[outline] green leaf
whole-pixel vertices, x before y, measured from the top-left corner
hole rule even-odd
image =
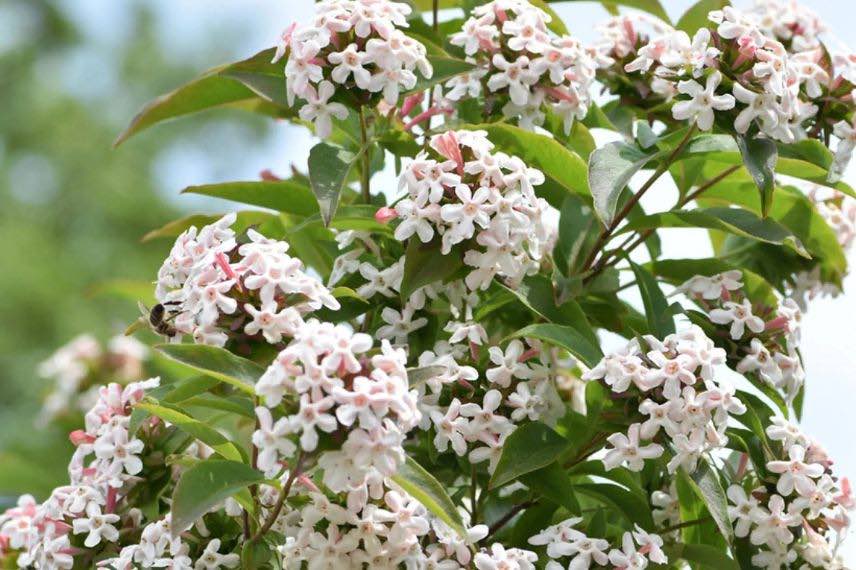
[[[603,504],[613,508],[628,520],[632,524],[639,524],[643,529],[654,530],[654,525],[650,508],[646,500],[617,485],[598,483],[578,483],[573,486],[575,492],[592,498]]]
[[[186,187],[181,193],[199,194],[270,209],[306,217],[319,213],[317,202],[311,190],[303,184],[290,180],[279,181],[255,181],[233,182]]]
[[[556,296],[552,281],[544,275],[538,274],[527,277],[516,287],[501,286],[517,297],[525,306],[538,315],[556,324],[570,326],[587,338],[592,344],[597,345],[599,341],[579,304],[572,300],[567,301],[560,306],[556,305]]]
[[[704,544],[681,544],[679,543],[665,548],[670,562],[674,564],[677,560],[682,559],[693,564],[692,568],[702,568],[710,570],[740,570],[741,566],[735,560],[731,558],[719,548]]]
[[[656,155],[643,152],[638,147],[622,142],[613,142],[597,149],[589,156],[588,173],[588,181],[594,203],[595,210],[604,225],[608,226],[613,222],[620,195],[634,174],[643,168]]]
[[[507,438],[503,446],[502,453],[489,483],[489,488],[494,488],[514,480],[527,473],[541,469],[554,462],[568,446],[568,441],[543,423],[537,421],[524,424],[513,431]]]
[[[661,339],[675,332],[674,318],[669,308],[669,304],[654,276],[646,269],[632,262],[629,262],[636,278],[637,284],[643,301],[650,330],[656,336]]]
[[[717,474],[706,459],[701,458],[695,471],[691,476],[696,491],[705,503],[718,529],[728,543],[732,543],[734,539],[734,531],[728,513],[728,504],[724,489]]]
[[[580,272],[584,263],[598,239],[601,230],[594,212],[590,206],[578,196],[568,195],[564,201],[560,210],[559,235],[554,253],[554,257],[559,268],[566,276],[574,275]]]
[[[245,490],[247,486],[262,483],[265,479],[261,473],[241,462],[209,459],[198,463],[183,472],[175,488],[172,499],[172,534],[176,536],[222,501]]]
[[[553,324],[533,324],[519,330],[507,338],[535,338],[564,349],[579,359],[589,367],[593,367],[599,362],[603,355],[599,345],[593,343],[585,336],[572,327]]]
[[[462,539],[467,540],[467,534],[459,512],[444,488],[435,478],[413,459],[407,456],[404,464],[400,466],[397,473],[392,477],[393,481],[422,504],[427,509],[460,535]]]
[[[562,145],[558,140],[503,123],[468,125],[463,127],[470,130],[483,130],[487,132],[489,140],[500,150],[520,158],[529,166],[541,170],[545,176],[545,182],[535,188],[536,193],[557,208],[561,208],[565,198],[570,194],[575,194],[588,197],[590,193],[587,178],[587,169],[585,163],[578,154]]]
[[[269,63],[273,56],[274,50],[268,49],[240,62],[220,66],[210,69],[199,77],[167,94],[160,96],[143,107],[115,140],[114,146],[118,146],[133,135],[153,125],[163,121],[209,109],[223,107],[239,108],[284,118],[296,116],[292,110],[265,100],[243,82],[235,78],[229,77],[228,73],[257,74],[268,74],[279,73],[279,81],[281,90],[284,96],[284,72]]]
[[[317,144],[311,149],[308,161],[310,184],[317,200],[319,209],[325,225],[329,225],[336,211],[340,195],[350,172],[359,156],[343,148],[322,142]]]
[[[441,242],[439,238],[427,243],[422,243],[417,239],[411,238],[408,243],[405,255],[403,274],[400,290],[401,299],[405,299],[421,287],[446,280],[458,271],[463,265],[460,251],[454,247],[448,255],[441,254]]]
[[[691,38],[698,29],[706,27],[710,24],[708,17],[709,12],[720,9],[731,4],[728,0],[699,0],[684,13],[679,19],[676,25],[677,29],[685,31]]]
[[[582,510],[573,491],[573,486],[568,475],[557,462],[553,461],[545,467],[525,474],[520,477],[521,481],[529,488],[556,504],[563,507],[569,512],[578,515]]]
[[[222,348],[207,345],[189,344],[161,344],[154,347],[159,351],[172,359],[188,366],[202,373],[227,383],[248,394],[254,395],[254,387],[257,380],[266,370],[254,362],[238,356]]]
[[[194,214],[173,221],[157,229],[150,231],[141,238],[142,243],[161,238],[175,238],[193,225],[198,228],[216,222],[224,215]],[[252,226],[256,226],[274,220],[275,216],[267,212],[257,211],[242,211],[237,213],[237,218],[232,227],[236,233],[240,233]]]
[[[749,138],[739,135],[736,139],[744,164],[751,175],[760,192],[762,205],[761,209],[763,218],[767,216],[772,201],[775,184],[774,172],[778,158],[778,153],[776,145],[772,140],[764,138]]]
[[[601,3],[605,5],[620,5],[644,11],[649,13],[657,17],[667,24],[671,23],[667,13],[663,7],[659,0],[605,0]],[[585,0],[547,0],[551,2],[576,1],[587,1]]]
[[[692,227],[713,229],[771,244],[787,246],[803,257],[812,258],[801,241],[785,227],[772,218],[760,218],[750,211],[739,208],[730,208],[716,207],[692,210],[678,210],[648,215],[631,221],[623,227],[618,234],[634,231],[667,227],[672,228],[687,228]]]
[[[208,445],[224,459],[236,461],[241,461],[243,457],[237,447],[217,430],[189,416],[182,410],[171,404],[165,404],[161,405],[153,402],[144,401],[137,404],[136,407],[150,414],[158,417],[174,425],[182,431]]]

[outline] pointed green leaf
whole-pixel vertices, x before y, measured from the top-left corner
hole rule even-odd
[[[283,97],[285,92],[284,71],[269,64],[275,50],[267,49],[243,61],[212,68],[197,78],[167,94],[162,95],[144,106],[116,139],[113,146],[118,146],[133,135],[159,122],[213,108],[226,107],[240,108],[283,118],[296,116],[292,110],[284,106],[267,101],[243,82],[227,75],[230,73],[256,75],[272,75],[278,72],[278,79]]]
[[[781,224],[772,218],[760,218],[750,211],[740,208],[728,208],[717,207],[692,210],[678,210],[648,215],[632,220],[622,228],[619,234],[634,231],[658,228],[687,228],[692,227],[714,229],[771,244],[787,246],[803,257],[812,258],[800,240]]]
[[[238,356],[222,348],[207,345],[189,344],[162,344],[154,347],[159,351],[167,356],[200,372],[229,384],[248,394],[254,394],[254,386],[259,377],[264,373],[265,369],[254,362]]]
[[[719,531],[729,544],[734,541],[734,532],[728,512],[728,504],[724,490],[717,474],[706,459],[701,458],[695,471],[691,476],[696,488],[696,491],[705,503]]]
[[[192,226],[199,228],[217,221],[222,218],[223,214],[216,215],[202,214],[194,214],[173,221],[157,229],[150,231],[141,238],[142,243],[161,238],[174,238]],[[257,211],[242,211],[237,214],[236,222],[232,225],[232,229],[239,233],[244,232],[247,228],[265,223],[276,218],[272,213]]]
[[[523,475],[543,468],[554,462],[569,445],[568,441],[542,422],[531,422],[522,425],[513,431],[507,438],[503,446],[502,453],[490,481],[489,487],[494,488],[514,480]]]
[[[595,150],[589,158],[588,171],[588,181],[594,203],[595,210],[604,225],[608,226],[613,222],[620,195],[634,174],[643,168],[656,155],[649,153],[645,153],[637,147],[623,142],[613,142]]]
[[[413,459],[408,456],[404,464],[400,466],[397,473],[392,477],[393,481],[422,504],[427,509],[460,535],[466,541],[467,534],[462,519],[455,505],[443,487],[435,478]]]
[[[760,192],[762,208],[762,216],[766,218],[773,198],[773,193],[775,189],[775,178],[774,174],[778,157],[778,153],[776,145],[772,140],[764,138],[748,138],[744,136],[738,136],[736,140],[743,159],[744,164],[751,175]]]
[[[585,336],[572,327],[554,324],[533,324],[519,330],[507,338],[535,338],[564,349],[590,367],[594,367],[603,355],[599,345],[593,343]]]
[[[172,499],[172,532],[175,537],[225,499],[245,490],[249,486],[263,482],[265,479],[261,473],[241,462],[210,459],[198,463],[183,472],[175,488]]]
[[[329,225],[336,211],[340,195],[350,172],[357,160],[358,156],[343,148],[322,142],[317,144],[311,149],[308,164],[310,183],[316,198],[325,225]]]
[[[460,251],[454,247],[448,255],[441,254],[441,243],[439,238],[427,243],[423,243],[414,237],[409,240],[406,250],[402,282],[400,288],[400,294],[403,299],[407,299],[410,295],[421,287],[446,280],[464,266]]]
[[[174,425],[179,429],[192,437],[201,441],[210,447],[224,459],[236,461],[241,461],[243,457],[236,446],[217,430],[191,417],[178,407],[172,404],[159,404],[152,402],[144,401],[137,404],[136,408],[158,417]]]
[[[290,180],[278,181],[253,181],[231,182],[187,187],[181,192],[209,196],[246,204],[267,208],[300,216],[307,217],[318,213],[318,205],[312,192],[306,185]]]
[[[679,19],[676,25],[677,29],[684,31],[691,37],[700,29],[710,25],[708,18],[709,12],[720,9],[731,4],[728,0],[699,0],[688,9]]]
[[[643,302],[650,330],[654,335],[661,339],[675,332],[674,319],[667,300],[655,278],[648,270],[630,261]]]

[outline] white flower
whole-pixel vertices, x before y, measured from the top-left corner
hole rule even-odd
[[[220,539],[214,538],[206,546],[202,554],[197,560],[194,567],[195,570],[215,570],[221,567],[234,568],[238,566],[240,562],[240,558],[238,554],[233,553],[225,554],[219,554],[221,543]]]
[[[679,101],[673,106],[672,113],[674,118],[678,120],[685,120],[689,119],[695,122],[701,130],[707,131],[712,128],[714,120],[714,110],[729,110],[735,106],[735,98],[731,95],[716,95],[715,91],[721,81],[721,74],[717,70],[708,77],[705,87],[693,80],[687,80],[679,82],[678,87],[679,92],[692,97],[690,101]]]
[[[733,505],[728,507],[728,513],[731,520],[734,524],[734,529],[736,537],[743,537],[747,536],[758,514],[759,503],[751,494],[747,494],[741,486],[736,484],[729,487],[726,494]]]
[[[731,338],[735,340],[739,340],[743,337],[746,327],[752,332],[758,334],[764,331],[765,324],[763,320],[752,313],[752,306],[750,300],[746,299],[741,303],[730,301],[723,303],[723,308],[710,310],[709,317],[712,323],[724,325],[731,323],[730,332]]]
[[[642,570],[648,566],[648,561],[643,554],[638,552],[633,542],[633,535],[629,532],[624,532],[622,539],[622,549],[612,549],[609,554],[609,562],[616,567],[626,570]]]
[[[274,424],[270,409],[260,406],[255,409],[259,427],[252,435],[252,443],[259,450],[257,462],[258,468],[267,474],[272,475],[279,471],[280,467],[279,461],[280,457],[290,457],[296,452],[296,444],[287,437],[293,433],[291,426],[286,418],[280,418]]]
[[[143,467],[142,461],[137,455],[142,452],[144,446],[143,442],[135,438],[129,438],[128,430],[122,427],[118,427],[98,438],[94,445],[94,452],[98,458],[107,460],[115,467],[121,467],[128,475],[135,475],[141,472]]]
[[[510,342],[506,348],[505,352],[498,346],[490,347],[489,350],[490,361],[497,367],[489,368],[486,373],[486,376],[489,381],[504,388],[508,387],[511,383],[512,379],[526,379],[531,378],[532,374],[531,370],[524,362],[519,361],[524,352],[524,344],[519,340],[515,339]]]
[[[318,84],[317,89],[307,89],[304,94],[308,102],[300,108],[299,115],[302,120],[314,122],[316,135],[321,138],[327,138],[332,132],[332,117],[343,121],[348,115],[348,109],[340,103],[328,102],[335,92],[335,88],[331,82],[325,80]]]
[[[644,467],[644,460],[659,457],[663,454],[664,448],[657,444],[651,444],[644,446],[640,446],[640,423],[630,425],[627,435],[620,433],[614,433],[607,438],[607,442],[614,446],[606,454],[602,460],[607,471],[625,463],[631,471],[641,471]]]
[[[469,421],[460,415],[461,403],[456,397],[449,405],[444,415],[438,411],[431,411],[431,419],[435,427],[436,433],[433,442],[436,448],[440,452],[444,452],[450,444],[457,455],[462,456],[466,453],[467,445],[464,435],[469,433]]]
[[[365,52],[358,51],[357,45],[353,43],[347,46],[343,51],[331,53],[326,59],[335,66],[331,73],[331,77],[334,82],[342,84],[352,75],[357,86],[361,89],[368,90],[371,79],[371,73],[363,66],[367,64],[367,56]]]
[[[476,554],[473,561],[475,566],[478,570],[535,570],[534,562],[537,560],[537,555],[532,552],[515,548],[511,548],[507,549],[499,543],[493,543],[489,551],[482,551]]]
[[[724,290],[729,292],[738,290],[743,287],[743,283],[741,282],[742,274],[741,270],[733,270],[710,276],[706,276],[696,275],[678,287],[679,291],[692,295],[696,295],[700,296],[704,299],[709,300],[720,298]]]
[[[93,548],[102,542],[102,540],[109,542],[116,542],[119,537],[119,532],[114,526],[121,518],[115,514],[102,514],[100,506],[96,503],[90,502],[86,509],[86,515],[82,517],[74,519],[72,522],[74,534],[88,533],[83,544],[88,548]]]
[[[777,483],[777,491],[783,496],[788,496],[796,490],[799,495],[806,496],[811,495],[815,489],[815,484],[813,480],[819,478],[824,472],[823,465],[805,462],[806,449],[800,445],[794,444],[788,448],[789,461],[772,461],[767,463],[767,468],[770,472],[781,474]]]
[[[534,84],[538,78],[537,74],[529,68],[530,59],[524,55],[519,56],[514,62],[508,62],[501,53],[496,53],[492,59],[492,65],[500,71],[495,73],[489,78],[487,85],[491,92],[495,92],[504,88],[508,88],[511,101],[517,105],[523,106],[527,104],[531,95],[530,86]]]
[[[768,93],[757,93],[749,90],[736,81],[732,91],[737,100],[747,106],[739,114],[735,121],[735,130],[739,133],[746,133],[754,119],[760,118],[762,122],[762,129],[769,134],[778,122],[778,116],[776,111],[777,103],[775,96]]]
[[[429,320],[424,317],[414,318],[414,308],[406,304],[400,312],[390,307],[384,307],[381,313],[381,317],[386,324],[377,329],[377,337],[383,339],[391,339],[395,344],[402,345],[406,343],[409,334],[426,326]]]
[[[784,501],[780,495],[771,495],[768,504],[768,510],[758,506],[752,519],[757,525],[750,535],[750,541],[756,545],[766,544],[774,547],[789,544],[793,541],[794,537],[789,527],[799,526],[802,522],[802,517],[798,514],[792,514],[786,511]]]

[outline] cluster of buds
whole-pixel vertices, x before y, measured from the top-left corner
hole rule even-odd
[[[607,440],[611,445],[603,459],[606,469],[612,469],[624,464],[632,471],[642,471],[645,460],[661,457],[665,452],[665,447],[655,441],[662,441],[671,447],[673,454],[667,466],[671,474],[681,467],[692,473],[703,454],[723,447],[729,442],[725,432],[730,416],[742,414],[747,410],[737,397],[734,388],[715,376],[716,367],[726,362],[725,351],[716,347],[698,326],[693,325],[688,329],[660,340],[650,335],[632,341],[622,350],[604,357],[600,363],[583,376],[583,380],[604,382],[617,396],[639,399],[638,412],[648,419],[630,425],[626,434],[614,433]]]
[[[268,239],[252,229],[248,230],[248,242],[239,245],[231,226],[237,217],[232,213],[198,231],[194,226],[180,234],[158,273],[156,297],[165,313],[160,322],[168,327],[162,331],[177,339],[190,334],[197,343],[224,346],[230,339],[263,337],[266,342],[274,344],[281,342],[284,336],[291,336],[302,325],[304,314],[324,307],[339,309],[339,303],[319,281],[305,273],[301,261],[288,255],[289,243]]]
[[[591,90],[595,79],[597,63],[590,52],[577,40],[569,36],[556,37],[549,32],[547,25],[552,19],[548,14],[528,2],[520,0],[495,0],[477,7],[460,31],[450,36],[451,43],[463,48],[469,60],[478,66],[475,71],[451,79],[445,86],[450,89],[445,96],[452,101],[484,95],[490,108],[501,106],[504,117],[517,121],[521,127],[531,129],[544,123],[547,109],[563,119],[565,133],[569,133],[575,119],[582,119],[587,114]]]
[[[602,79],[621,95],[643,102],[651,91],[659,96],[650,106],[654,111],[663,101],[671,102],[672,117],[677,120],[690,120],[703,130],[711,130],[718,112],[729,112],[721,121],[731,123],[735,132],[743,134],[755,128],[767,137],[786,143],[830,133],[835,122],[835,134],[846,141],[849,124],[841,121],[852,111],[852,84],[846,78],[847,68],[840,69],[826,56],[817,36],[824,30],[812,14],[794,7],[787,9],[774,0],[768,0],[745,12],[731,6],[709,13],[712,29],[702,28],[691,38],[684,32],[646,18],[642,22],[654,30],[647,36],[633,19],[616,19],[605,28],[606,34],[600,45],[603,54],[614,59],[617,64],[604,73]],[[844,144],[831,176],[839,176],[853,149]],[[642,73],[651,81],[634,81],[633,74]],[[788,13],[786,20],[779,19],[782,13]]]
[[[728,511],[737,537],[749,537],[751,543],[762,548],[753,556],[752,563],[758,567],[773,568],[793,565],[799,557],[805,564],[802,568],[845,569],[844,563],[836,554],[837,546],[848,530],[850,521],[849,513],[856,505],[849,482],[846,478],[839,480],[831,470],[832,462],[819,444],[804,434],[800,429],[783,418],[773,417],[765,432],[770,440],[781,446],[782,457],[767,462],[766,469],[774,479],[757,486],[758,479],[739,474],[746,481],[730,486],[727,493],[730,504]]]
[[[82,545],[89,549],[120,540],[119,527],[126,524],[132,527],[138,519],[138,512],[119,507],[137,480],[144,466],[139,455],[143,452],[144,443],[129,432],[130,415],[133,405],[141,401],[147,391],[159,386],[159,378],[124,385],[113,383],[100,388],[98,400],[85,415],[85,429],[72,432],[70,438],[77,447],[69,465],[69,484],[56,488],[44,503],[38,504],[28,496],[22,496],[17,507],[0,516],[0,558],[15,552],[19,566],[49,569],[71,569],[80,550],[72,546],[71,536],[86,535]]]
[[[802,311],[793,299],[787,298],[781,301],[777,307],[755,307],[743,290],[742,275],[739,269],[711,276],[695,276],[679,287],[678,291],[686,293],[706,311],[712,323],[728,328],[727,335],[723,330],[723,336],[734,343],[737,356],[735,369],[740,373],[757,377],[762,383],[781,391],[789,402],[794,400],[805,380],[805,374],[798,350],[801,333]]]
[[[443,254],[448,254],[457,243],[464,247],[464,263],[472,269],[464,281],[471,290],[488,288],[494,276],[504,277],[511,283],[519,283],[526,275],[536,271],[548,239],[546,227],[542,219],[548,206],[545,200],[536,196],[534,187],[544,182],[544,176],[539,170],[528,167],[520,158],[495,151],[484,131],[449,131],[431,138],[430,145],[436,156],[423,151],[406,167],[400,179],[400,186],[407,189],[408,195],[395,205],[395,214],[401,219],[395,230],[395,237],[402,241],[415,236],[425,244],[437,235],[441,236]]]
[[[417,80],[416,70],[425,78],[430,78],[433,72],[424,45],[403,33],[399,28],[408,27],[407,18],[412,9],[407,4],[382,0],[328,0],[317,4],[315,20],[308,26],[291,26],[284,34],[274,62],[289,53],[285,69],[287,98],[291,106],[297,97],[303,101],[299,112],[301,119],[314,122],[317,136],[325,138],[332,132],[332,118],[345,119],[349,113],[345,105],[333,101],[338,86],[342,87],[340,93],[350,92],[360,105],[368,103],[377,94],[382,94],[385,104],[395,106],[403,92],[415,88]]]

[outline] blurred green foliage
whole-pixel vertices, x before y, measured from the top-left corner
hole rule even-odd
[[[36,373],[37,364],[59,346],[81,332],[91,332],[102,340],[121,331],[138,314],[134,302],[92,292],[105,279],[152,280],[169,245],[162,241],[140,244],[140,236],[179,215],[158,195],[153,164],[164,148],[206,121],[223,121],[221,114],[162,128],[157,135],[143,136],[113,151],[111,142],[131,116],[130,112],[151,97],[174,87],[200,71],[171,60],[157,45],[150,15],[144,7],[134,8],[133,30],[120,52],[109,54],[118,69],[111,94],[93,100],[77,97],[61,85],[61,78],[52,72],[64,64],[64,57],[82,46],[86,41],[62,11],[48,0],[18,2],[31,28],[0,52],[0,237],[2,241],[0,291],[0,389],[0,462],[3,466],[0,496],[28,490],[38,493],[61,481],[71,451],[63,433],[37,433],[32,422],[47,387]],[[31,437],[21,438],[21,430],[32,431]]]

